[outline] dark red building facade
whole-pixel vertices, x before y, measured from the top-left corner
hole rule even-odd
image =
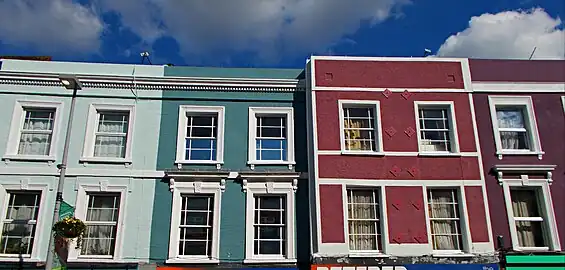
[[[306,70],[308,81],[309,170],[312,183],[310,192],[313,263],[321,265],[358,265],[365,266],[389,264],[404,265],[411,263],[489,263],[495,261],[493,235],[485,182],[486,173],[483,167],[469,66],[468,59],[426,58],[379,58],[314,56],[309,60]]]
[[[563,251],[565,243],[565,61],[473,60],[469,60],[473,89],[473,101],[476,114],[480,143],[480,149],[488,197],[493,235],[503,237],[506,248],[516,252],[548,252]]]

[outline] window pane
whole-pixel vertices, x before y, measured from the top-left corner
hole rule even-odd
[[[256,160],[276,160],[283,161],[287,160],[286,154],[287,150],[286,117],[280,116],[257,116],[256,121],[257,121],[256,148]]]
[[[130,112],[111,111],[99,111],[99,122],[97,132],[114,133],[128,133],[129,113]]]
[[[526,128],[524,121],[523,109],[517,108],[497,108],[496,111],[498,123],[499,128]]]
[[[217,134],[217,115],[187,115],[187,123],[185,143],[186,150],[185,155],[185,160],[210,160],[208,161],[216,160]]]
[[[451,146],[451,129],[449,115],[449,110],[444,108],[420,108],[419,111],[420,144],[420,151],[441,151],[443,152],[452,151]]]
[[[80,254],[83,256],[96,255],[103,255],[110,256],[114,255],[120,203],[120,193],[88,193],[88,203],[85,224],[87,228],[84,236]]]
[[[119,136],[113,136],[97,135],[95,140],[94,155],[96,157],[104,157],[125,158],[126,148],[127,135]]]
[[[349,248],[352,250],[381,250],[380,216],[378,194],[377,190],[348,189],[347,193],[349,240]]]
[[[254,254],[259,255],[277,255],[286,256],[286,250],[286,197],[278,195],[260,195],[254,197],[254,205],[255,209],[254,214]]]
[[[462,250],[462,238],[458,200],[457,189],[428,189],[428,208],[431,232],[433,246],[434,250]]]
[[[30,255],[33,247],[33,242],[35,238],[35,231],[39,209],[39,205],[41,197],[41,192],[36,192],[8,191],[8,200],[6,212],[4,214],[5,218],[2,225],[2,232],[0,242],[0,253],[5,254],[17,254]]]
[[[179,256],[189,256],[194,255],[207,256],[211,256],[213,233],[214,199],[213,195],[201,195],[183,194],[181,197],[181,207],[179,233]]]
[[[44,109],[28,108],[24,108],[24,112],[25,116],[24,122],[23,129],[29,131],[52,131],[54,123],[55,111],[54,109]]]
[[[526,150],[530,149],[529,140],[528,135],[526,131],[500,131],[500,136],[502,147],[503,149],[522,150]]]
[[[364,151],[376,151],[374,120],[374,109],[370,107],[366,108],[362,107],[357,108],[353,107],[343,107],[344,124],[344,130],[343,130],[345,142],[345,150]]]
[[[525,221],[516,221],[516,229],[518,236],[519,245],[523,247],[546,247],[547,245],[544,236],[544,216],[542,216],[540,208],[538,195],[535,189],[511,189],[511,198],[514,218],[537,218],[537,220]]]

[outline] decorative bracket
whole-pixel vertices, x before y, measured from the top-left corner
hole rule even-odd
[[[219,163],[216,164],[216,169],[219,170],[220,170],[222,165]]]
[[[106,180],[101,180],[99,183],[100,191],[102,192],[106,192],[108,188],[108,181]]]
[[[201,193],[202,191],[202,182],[198,181],[197,182],[193,182],[194,189],[194,193]]]
[[[175,186],[175,182],[173,178],[170,178],[169,181],[169,191],[172,192],[174,191]]]
[[[225,191],[226,187],[226,181],[225,179],[221,179],[220,182],[220,191],[223,192]]]
[[[293,179],[292,182],[292,187],[294,193],[295,191],[295,194],[298,188],[298,179]]]
[[[23,190],[27,190],[29,187],[29,180],[27,179],[22,179],[20,182],[20,188]]]
[[[274,183],[272,182],[267,182],[266,185],[266,189],[267,193],[273,193],[274,191]]]
[[[181,163],[177,163],[177,169],[181,170],[182,168],[182,164]]]
[[[246,179],[242,179],[242,188],[243,192],[247,192],[248,186],[248,180]]]
[[[250,164],[250,169],[253,170],[255,169],[255,165],[254,164]]]

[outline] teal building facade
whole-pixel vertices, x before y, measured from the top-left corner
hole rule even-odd
[[[157,170],[164,172],[164,180],[155,182],[150,239],[150,262],[161,267],[283,267],[294,268],[302,266],[309,267],[310,254],[306,141],[306,124],[304,72],[298,69],[282,69],[165,67],[164,74],[167,83],[162,92],[161,118],[157,151]]]

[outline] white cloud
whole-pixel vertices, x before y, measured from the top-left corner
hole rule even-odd
[[[0,1],[0,42],[16,46],[30,46],[35,50],[42,53],[65,52],[97,52],[100,46],[100,37],[104,28],[103,22],[92,10],[85,6],[75,3],[70,0],[18,0],[16,1]]]
[[[542,9],[538,8],[529,10],[509,11],[492,14],[487,13],[471,18],[468,28],[463,31],[449,37],[441,46],[438,51],[438,56],[486,58],[528,59],[535,46],[536,50],[533,59],[560,59],[565,58],[565,32],[560,18],[553,18]]]
[[[135,1],[97,0],[102,10],[115,12],[121,15],[122,24],[150,44],[160,36],[170,36],[178,42],[182,54],[186,57],[202,54],[241,52],[256,54],[263,58],[277,58],[290,53],[319,51],[347,36],[356,32],[362,23],[378,23],[388,18],[403,5],[411,2],[407,0],[240,0],[236,1],[214,0],[153,0]]]

